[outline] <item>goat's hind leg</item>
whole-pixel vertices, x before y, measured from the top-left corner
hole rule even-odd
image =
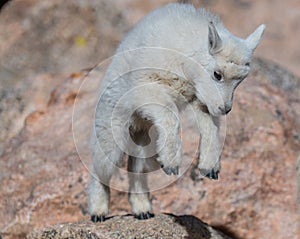
[[[149,189],[147,183],[147,177],[145,169],[145,161],[151,159],[147,159],[137,158],[129,155],[128,163],[129,185],[129,201],[132,207],[132,211],[136,218],[141,219],[148,219],[154,216],[151,212],[152,212],[152,208],[151,203],[149,197]]]
[[[100,221],[101,222],[105,221],[106,216],[109,212],[109,206],[110,190],[108,184],[107,185],[101,182],[103,180],[99,179],[98,174],[92,173],[89,188],[89,211],[91,216],[91,220],[94,222]],[[106,180],[109,181],[109,179]]]
[[[89,187],[89,212],[91,216],[91,220],[95,222],[100,221],[104,221],[106,217],[109,212],[109,206],[110,192],[109,183],[113,173],[114,173],[117,163],[122,159],[123,153],[119,149],[113,142],[111,137],[104,139],[98,139],[98,143],[95,143],[93,150],[93,162],[91,174],[91,179]],[[101,144],[101,142],[105,142],[105,144]],[[107,136],[109,134],[103,134]]]

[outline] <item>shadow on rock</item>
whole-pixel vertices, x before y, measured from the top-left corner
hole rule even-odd
[[[174,217],[174,222],[179,224],[184,227],[186,231],[188,234],[185,238],[191,239],[195,238],[201,238],[205,239],[214,238],[226,238],[239,239],[233,235],[235,234],[231,232],[225,228],[221,226],[214,227],[214,229],[217,229],[218,233],[218,235],[217,235],[215,230],[210,230],[213,228],[196,217],[191,215],[186,215],[178,216],[171,214],[165,214],[171,217]],[[224,235],[227,234],[228,236]]]

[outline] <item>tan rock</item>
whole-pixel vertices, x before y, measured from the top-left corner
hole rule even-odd
[[[27,239],[58,239],[69,238],[78,239],[108,239],[119,238],[154,239],[158,238],[171,239],[179,239],[183,238],[196,239],[230,239],[230,237],[204,223],[194,216],[177,216],[169,214],[159,214],[153,218],[143,221],[135,219],[133,216],[115,216],[104,222],[95,224],[88,220],[74,223],[68,223],[60,224],[30,233],[27,237]]]
[[[299,79],[291,76],[289,86],[283,89],[277,81],[287,74],[284,70],[276,72],[270,81],[271,76],[266,67],[280,69],[280,67],[267,61],[259,60],[253,64],[253,72],[238,89],[232,112],[227,118],[226,140],[223,152],[222,169],[219,181],[201,180],[191,176],[193,169],[189,166],[182,177],[173,184],[150,193],[155,213],[167,212],[179,215],[193,215],[223,230],[232,232],[238,238],[294,238],[299,232],[299,217],[297,199],[297,187],[296,160],[298,156],[299,142],[298,134],[299,130],[298,111],[299,104],[295,95],[299,89]],[[62,222],[73,222],[86,217],[87,201],[87,189],[90,159],[88,151],[88,142],[99,81],[104,71],[98,68],[85,78],[86,72],[75,74],[64,80],[53,92],[51,102],[41,110],[29,115],[21,132],[8,144],[0,160],[1,168],[0,214],[1,234],[7,238],[22,238],[32,230]],[[124,191],[113,190],[111,197],[111,215],[123,215],[130,212],[126,191],[128,186],[127,178],[117,173],[112,182]],[[192,159],[197,147],[198,136],[189,124],[188,117],[184,119],[187,127],[183,133],[184,145],[184,165]],[[75,109],[68,99],[81,88],[75,101]],[[73,146],[75,141],[77,149]]]
[[[68,41],[76,36],[76,31],[87,26],[82,22],[73,28],[58,24],[56,28],[39,28],[37,32],[24,31],[50,23],[49,17],[38,24],[38,19],[50,12],[61,23],[60,17],[69,17],[73,19],[75,8],[71,5],[82,1],[74,1],[56,11],[61,1],[23,1],[11,1],[11,6],[2,10],[0,16],[1,29],[0,50],[1,61],[0,118],[0,233],[3,238],[23,238],[32,231],[62,222],[74,222],[87,218],[87,187],[89,176],[90,157],[88,151],[88,140],[96,102],[98,85],[104,70],[100,66],[86,78],[87,71],[77,72],[78,64],[83,67],[93,65],[113,52],[127,25],[118,25],[118,15],[122,9],[124,19],[137,20],[134,8],[125,8],[126,4],[139,8],[141,4],[134,4],[136,0],[116,1],[120,5],[117,10],[106,1],[106,8],[97,8],[99,12],[99,35],[108,37],[98,39],[92,37],[91,45],[78,36],[71,51],[77,52],[60,58],[55,49],[68,49]],[[179,215],[193,215],[208,223],[232,234],[234,238],[257,239],[255,238],[292,239],[300,237],[299,216],[299,203],[297,203],[297,190],[299,190],[299,162],[296,164],[300,146],[300,105],[299,98],[300,92],[299,79],[281,67],[268,61],[259,59],[252,64],[253,70],[250,76],[241,84],[237,90],[232,111],[226,119],[226,138],[222,159],[222,170],[219,181],[199,180],[196,171],[187,165],[194,157],[198,144],[198,136],[189,123],[189,115],[184,120],[186,129],[183,133],[185,154],[184,159],[188,170],[175,183],[150,193],[155,213],[169,212]],[[296,21],[299,7],[295,0],[283,1],[274,1],[232,1],[224,7],[221,1],[210,1],[216,11],[224,12],[222,16],[230,28],[241,29],[241,16],[257,17],[255,21],[260,24],[266,14],[270,14],[265,46],[257,51],[269,58],[281,59],[298,72],[297,50],[298,43]],[[130,211],[126,192],[127,186],[127,178],[117,173],[112,182],[124,191],[113,190],[111,197],[111,215],[127,215]],[[44,39],[40,44],[47,42],[54,47],[49,49],[47,44],[40,46],[53,57],[54,62],[43,59],[39,65],[41,54],[32,55],[36,50],[36,45],[32,44],[43,31],[53,31],[54,36],[63,36],[63,42],[57,42],[58,37]],[[64,71],[65,65],[76,71],[68,77],[61,74],[37,73],[40,66],[48,63],[52,66],[47,71]],[[274,9],[284,8],[285,13],[290,10],[296,14],[285,15],[283,24],[279,22],[279,28],[273,21]],[[253,22],[243,18],[243,32],[251,32]],[[84,58],[76,49],[86,43],[90,47]],[[154,6],[152,3],[139,11],[140,16]],[[31,71],[32,77],[23,77],[24,69]],[[132,218],[117,216],[118,223]],[[17,56],[23,55],[35,61],[29,62]],[[67,25],[76,25],[78,21],[68,21]],[[80,16],[84,16],[84,8],[79,8]],[[90,14],[91,7],[87,7],[85,14]],[[229,15],[225,12],[234,12],[239,15]],[[277,51],[273,49],[290,49],[287,51]],[[243,2],[250,3],[251,7],[241,4]],[[257,10],[256,4],[264,7]],[[87,6],[94,1],[86,1]],[[55,63],[55,58],[63,61]]]

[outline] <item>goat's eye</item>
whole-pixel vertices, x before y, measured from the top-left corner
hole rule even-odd
[[[248,62],[244,65],[248,67],[250,66],[250,62]]]
[[[220,81],[224,80],[223,79],[223,78],[222,74],[216,71],[215,70],[214,75],[215,80]]]

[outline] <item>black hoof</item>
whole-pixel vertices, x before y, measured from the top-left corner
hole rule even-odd
[[[136,218],[140,220],[144,220],[149,219],[155,216],[153,215],[155,214],[153,214],[149,212],[144,212],[146,213],[142,213],[135,215],[135,219]]]
[[[99,221],[100,222],[104,222],[105,221],[105,217],[106,216],[102,215],[97,216],[99,215],[92,215],[91,217],[91,221],[95,223]]]
[[[219,171],[210,170],[205,176],[208,178],[216,180],[218,180],[218,175]]]
[[[168,175],[173,175],[171,174],[178,175],[179,173],[179,166],[171,167],[167,166],[169,167],[164,167],[162,166],[163,171]]]

